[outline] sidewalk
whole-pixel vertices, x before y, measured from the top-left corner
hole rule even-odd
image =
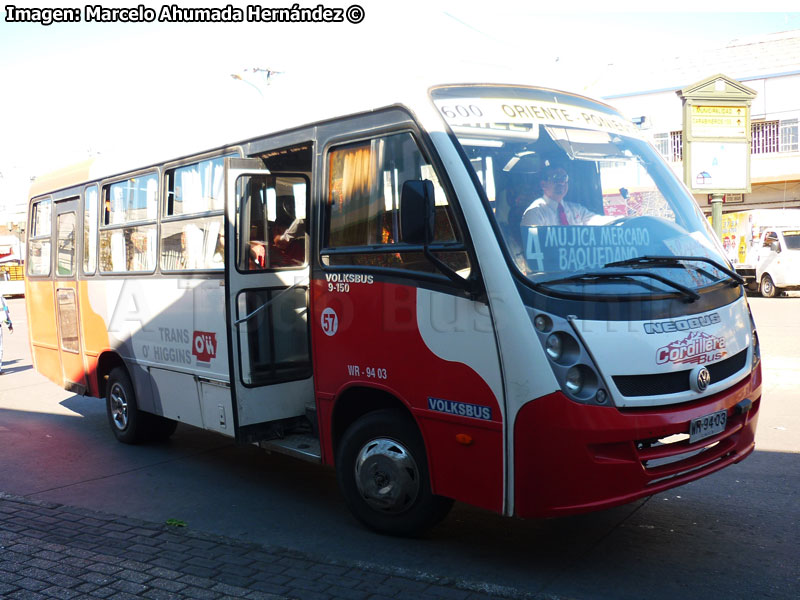
[[[269,548],[173,526],[150,523],[76,508],[33,501],[0,493],[0,598],[12,600],[95,598],[122,600],[145,598],[153,600],[224,599],[277,600],[291,598],[314,600],[372,600],[410,598],[420,599],[485,600],[492,598],[525,597],[508,590],[462,590],[452,581],[421,574],[389,573],[368,565],[349,565],[335,561],[325,561],[286,549]]]

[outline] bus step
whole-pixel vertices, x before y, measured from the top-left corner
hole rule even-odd
[[[321,452],[319,439],[308,433],[299,433],[297,434],[290,434],[283,438],[259,442],[258,445],[265,450],[277,452],[312,462],[321,463]]]

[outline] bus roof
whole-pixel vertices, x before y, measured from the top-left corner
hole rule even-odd
[[[91,169],[96,159],[89,159],[60,169],[59,169],[36,178],[31,185],[29,193],[29,197],[33,197],[56,190],[70,187],[77,184],[91,179]]]
[[[153,153],[151,144],[143,145],[145,149],[139,152],[129,152],[96,157],[37,177],[30,187],[29,198],[35,197],[120,174],[148,168],[164,162],[235,147],[267,135],[324,122],[330,119],[378,110],[392,106],[407,106],[413,111],[420,103],[429,101],[428,92],[432,87],[447,86],[510,86],[536,88],[585,99],[606,106],[602,101],[551,87],[533,86],[488,78],[483,82],[449,81],[434,81],[421,77],[413,77],[409,84],[384,86],[371,81],[362,83],[360,87],[339,81],[337,88],[318,80],[280,89],[280,93],[270,92],[268,109],[255,115],[251,112],[231,110],[221,112],[214,129],[206,122],[193,137],[173,135],[159,139],[158,156]],[[298,98],[306,98],[305,102],[298,102]],[[258,134],[252,133],[255,125]]]

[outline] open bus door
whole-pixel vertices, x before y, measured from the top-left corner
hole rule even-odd
[[[306,411],[314,407],[314,397],[308,321],[309,268],[305,250],[300,257],[289,255],[277,242],[280,203],[290,197],[296,198],[305,211],[310,185],[304,175],[271,174],[259,159],[225,158],[226,210],[226,312],[228,317],[230,377],[237,442],[265,442],[270,446],[295,444],[297,448],[282,448],[288,452],[319,457],[319,445],[307,435],[295,434],[306,423]]]

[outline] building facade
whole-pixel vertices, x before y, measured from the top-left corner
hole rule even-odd
[[[757,92],[751,106],[750,118],[751,142],[750,147],[751,193],[726,196],[723,212],[773,208],[800,208],[800,29],[770,35],[733,41],[723,48],[661,61],[636,69],[628,65],[614,66],[602,83],[603,98],[634,120],[679,176],[683,178],[683,112],[680,90],[693,83],[721,73]],[[708,215],[712,211],[708,195],[696,195],[695,199]]]

